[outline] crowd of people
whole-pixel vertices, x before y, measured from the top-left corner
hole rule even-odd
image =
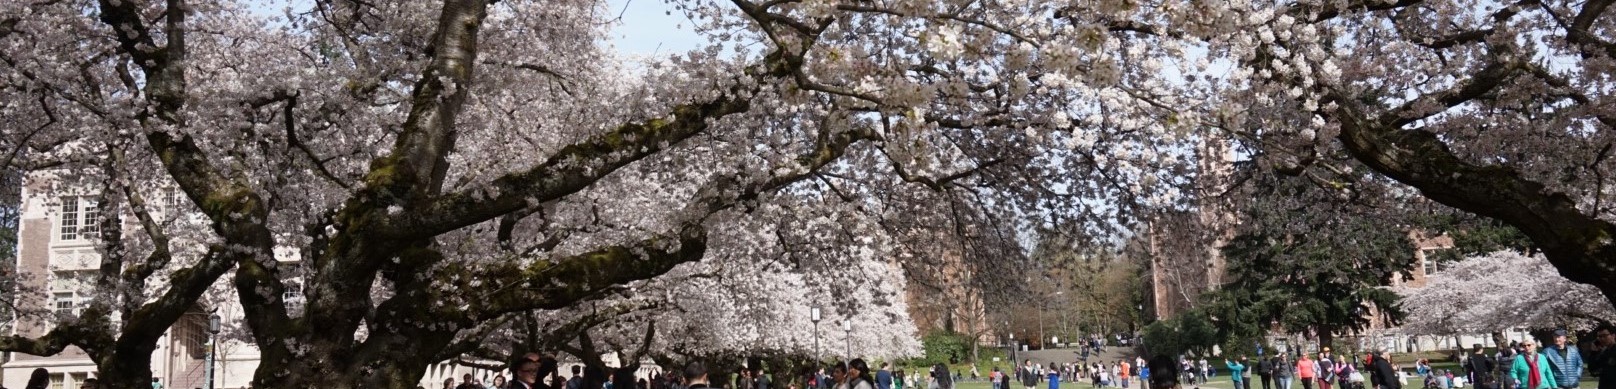
[[[1283,353],[1253,360],[1244,355],[1222,361],[1235,389],[1252,389],[1254,380],[1264,389],[1401,389],[1410,378],[1427,389],[1578,389],[1585,370],[1599,376],[1597,388],[1616,388],[1616,336],[1610,326],[1601,326],[1592,333],[1595,337],[1586,354],[1568,341],[1566,331],[1555,331],[1552,343],[1541,347],[1530,340],[1519,341],[1490,353],[1477,343],[1469,352],[1457,357],[1458,369],[1435,369],[1427,359],[1416,360],[1411,378],[1403,376],[1384,348],[1361,358],[1336,355],[1326,346],[1315,354]],[[458,383],[452,378],[445,381],[442,389],[776,389],[771,378],[756,364],[712,381],[705,365],[695,361],[678,370],[658,372],[648,379],[636,377],[637,365],[614,369],[573,366],[568,377],[559,373],[557,358],[529,353],[509,364],[510,380],[500,373],[489,380],[477,380],[467,373]],[[994,367],[988,377],[993,389],[1012,389],[1013,381],[1026,389],[1060,389],[1061,382],[1076,384],[1087,381],[1092,389],[1113,388],[1129,389],[1136,382],[1140,389],[1177,389],[1180,377],[1190,384],[1206,384],[1219,368],[1204,359],[1156,357],[1148,362],[1142,358],[1086,362],[1039,364],[1029,358],[1011,372]],[[953,389],[959,374],[950,374],[947,365],[935,364],[924,375],[912,378],[901,369],[894,370],[884,361],[874,371],[862,358],[806,369],[786,383],[787,389]],[[51,384],[47,369],[35,369],[25,389],[44,389]],[[82,381],[80,389],[97,389],[95,378]],[[153,380],[153,389],[163,389],[159,380]]]
[[[1616,338],[1610,326],[1602,326],[1591,333],[1595,337],[1586,355],[1568,340],[1566,330],[1553,332],[1552,343],[1541,347],[1531,340],[1516,342],[1489,354],[1480,344],[1472,345],[1470,352],[1457,358],[1459,367],[1454,369],[1436,369],[1425,359],[1415,361],[1413,376],[1405,377],[1391,359],[1387,350],[1379,350],[1361,358],[1334,355],[1329,347],[1324,347],[1315,355],[1282,353],[1252,362],[1243,355],[1224,363],[1235,389],[1251,389],[1254,381],[1260,381],[1262,389],[1403,389],[1406,380],[1413,380],[1425,389],[1459,389],[1470,387],[1477,389],[1578,389],[1586,372],[1599,375],[1597,388],[1616,388]],[[1215,373],[1215,368],[1204,359],[1197,361],[1181,357],[1172,372],[1189,383],[1206,383]]]

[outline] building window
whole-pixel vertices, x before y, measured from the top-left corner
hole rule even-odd
[[[50,388],[55,389],[67,389],[67,383],[64,374],[60,373],[50,374]]]
[[[1427,257],[1427,258],[1422,259],[1424,270],[1424,274],[1428,275],[1432,275],[1438,271],[1438,264],[1433,260]]]
[[[56,313],[65,315],[67,314],[76,315],[79,313],[77,309],[78,308],[77,299],[74,293],[70,292],[58,292],[53,294],[54,296],[54,309]]]
[[[59,240],[69,241],[94,238],[99,231],[98,226],[99,209],[94,198],[85,196],[69,196],[60,198],[60,229]]]
[[[282,297],[284,303],[291,315],[301,315],[305,307],[306,299],[303,293],[303,286],[300,280],[293,280],[287,281]]]

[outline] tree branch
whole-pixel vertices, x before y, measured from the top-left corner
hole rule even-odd
[[[457,137],[456,121],[471,90],[475,61],[478,54],[478,31],[487,13],[488,0],[446,0],[444,4],[428,52],[432,54],[432,61],[415,84],[412,94],[409,114],[403,125],[404,131],[397,138],[392,153],[380,160],[379,166],[366,179],[368,186],[391,193],[384,194],[395,198],[421,199],[439,192],[448,169],[447,158],[452,151]]]
[[[40,338],[34,338],[18,335],[12,335],[0,337],[0,351],[17,352],[37,356],[53,356],[61,352],[84,332],[80,327],[72,325],[59,325]]]
[[[1367,109],[1352,99],[1338,95],[1332,97],[1342,108],[1326,116],[1341,124],[1340,139],[1348,152],[1371,168],[1391,178],[1419,189],[1425,197],[1449,206],[1502,221],[1519,229],[1544,251],[1545,255],[1568,280],[1597,286],[1607,298],[1616,301],[1616,261],[1616,242],[1616,225],[1581,212],[1570,196],[1548,190],[1543,184],[1523,177],[1520,173],[1503,166],[1475,164],[1459,158],[1438,135],[1423,129],[1401,128],[1422,115],[1410,115],[1413,102],[1376,119],[1369,116]],[[1495,63],[1473,77],[1448,90],[1422,96],[1415,101],[1434,101],[1451,106],[1491,90],[1507,73],[1507,66]]]

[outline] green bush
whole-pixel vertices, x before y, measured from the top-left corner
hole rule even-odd
[[[953,332],[938,331],[923,336],[922,341],[924,356],[919,360],[926,365],[941,363],[953,365],[969,359],[971,348],[971,339],[965,335]]]
[[[1143,344],[1150,355],[1165,355],[1174,356],[1192,352],[1204,356],[1218,340],[1217,331],[1205,313],[1198,310],[1193,310],[1169,319],[1156,321],[1143,328]]]

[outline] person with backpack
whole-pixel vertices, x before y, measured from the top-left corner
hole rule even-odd
[[[1331,389],[1336,373],[1336,363],[1330,354],[1331,350],[1329,347],[1323,347],[1316,362],[1319,373],[1317,376],[1318,382],[1319,389]]]

